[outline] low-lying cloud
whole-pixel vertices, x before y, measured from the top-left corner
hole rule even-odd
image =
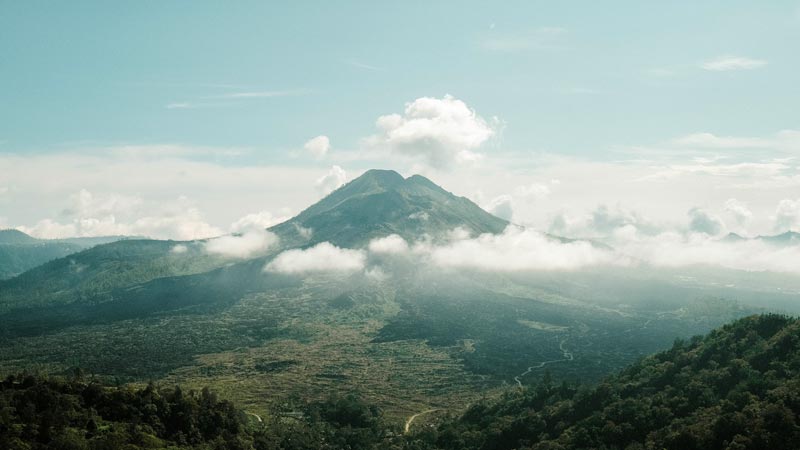
[[[279,238],[274,233],[261,229],[251,229],[241,234],[237,234],[222,236],[208,240],[205,245],[206,251],[211,254],[219,255],[224,257],[242,259],[254,257],[264,253],[279,242]]]
[[[299,274],[333,272],[344,273],[358,272],[365,268],[367,256],[365,251],[361,250],[341,248],[326,241],[307,249],[293,249],[281,253],[265,267],[264,271],[288,274]]]

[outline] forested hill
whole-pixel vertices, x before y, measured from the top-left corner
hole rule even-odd
[[[710,450],[717,449],[799,449],[800,443],[800,320],[777,315],[764,315],[745,318],[716,330],[703,338],[695,338],[688,342],[677,341],[671,349],[647,358],[593,388],[577,388],[563,384],[557,387],[544,380],[540,385],[521,394],[509,395],[495,403],[474,405],[459,419],[441,425],[435,435],[426,437],[442,449],[623,449],[627,450],[650,449]]]
[[[502,398],[473,405],[461,416],[442,421],[436,427],[420,426],[405,436],[398,424],[386,423],[379,410],[351,397],[306,404],[288,414],[254,418],[208,392],[184,392],[179,388],[157,389],[151,385],[144,389],[110,388],[76,378],[61,380],[25,376],[11,377],[0,383],[0,449],[86,449],[189,448],[212,449],[464,449],[561,449],[680,449],[800,449],[800,320],[777,315],[750,316],[689,342],[677,341],[670,350],[648,357],[592,388],[550,383],[545,372],[537,387],[510,391]]]

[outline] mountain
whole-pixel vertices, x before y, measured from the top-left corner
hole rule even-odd
[[[30,269],[52,260],[69,255],[94,246],[119,240],[124,238],[119,236],[88,238],[76,238],[52,240],[37,239],[17,230],[16,229],[0,230],[0,280],[11,278]]]
[[[659,275],[612,267],[581,271],[502,272],[442,269],[422,259],[368,255],[364,271],[280,273],[264,269],[282,251],[303,249],[325,241],[344,247],[363,247],[370,239],[395,233],[414,241],[424,234],[436,241],[458,226],[475,234],[500,232],[507,225],[464,198],[453,195],[422,176],[403,177],[393,171],[368,171],[285,223],[269,229],[280,237],[280,243],[248,258],[235,258],[209,252],[208,241],[179,242],[131,239],[100,245],[47,263],[0,283],[0,375],[34,367],[46,373],[66,373],[77,366],[113,383],[157,380],[168,384],[211,385],[258,414],[267,414],[284,404],[319,400],[333,393],[358,392],[385,409],[387,417],[397,421],[437,407],[454,412],[496,390],[533,384],[538,370],[546,365],[555,379],[595,381],[645,355],[666,348],[676,338],[700,334],[724,322],[755,312],[752,308],[719,297],[745,298],[744,291],[725,287],[688,287]],[[792,293],[773,294],[793,301]],[[214,243],[235,242],[235,235]]]
[[[792,231],[788,231],[777,235],[761,235],[750,238],[742,236],[736,233],[731,232],[721,239],[721,241],[735,243],[735,242],[754,241],[759,241],[778,246],[789,246],[800,245],[800,233]]]
[[[405,178],[392,170],[369,170],[361,176],[338,189],[294,218],[270,229],[289,242],[310,244],[327,241],[342,247],[361,247],[375,237],[397,234],[408,240],[416,240],[425,235],[435,238],[442,237],[449,231],[460,226],[474,235],[485,233],[501,233],[509,223],[488,213],[466,198],[457,196],[443,189],[423,176],[415,175]],[[303,230],[310,230],[310,236],[303,237]]]
[[[756,239],[762,240],[761,241],[776,245],[800,245],[800,233],[792,231],[788,231],[778,235],[768,236],[760,236]]]

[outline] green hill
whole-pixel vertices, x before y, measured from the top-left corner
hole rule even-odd
[[[118,236],[91,238],[76,238],[52,240],[38,239],[17,230],[0,230],[0,280],[11,278],[33,268],[52,260],[66,256],[94,246],[119,240],[124,238]]]
[[[546,375],[538,386],[518,394],[508,394],[501,401],[475,404],[459,418],[440,425],[436,432],[422,437],[436,443],[429,448],[454,449],[627,449],[674,449],[679,450],[800,448],[800,320],[776,315],[764,315],[745,318],[689,341],[678,340],[671,349],[646,358],[591,388],[552,384]]]

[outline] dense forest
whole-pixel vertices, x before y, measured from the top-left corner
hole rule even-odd
[[[295,411],[286,411],[264,419],[245,413],[207,390],[186,393],[179,387],[158,390],[153,384],[141,389],[104,386],[77,373],[64,379],[20,374],[0,383],[0,449],[104,449],[173,448],[230,449],[404,448],[409,449],[631,449],[755,449],[800,448],[800,320],[778,315],[750,316],[690,341],[676,341],[670,350],[650,356],[592,387],[553,382],[545,371],[536,386],[507,392],[502,398],[476,403],[458,417],[443,418],[436,426],[423,426],[405,436],[397,425],[384,421],[380,410],[352,396],[305,404]]]

